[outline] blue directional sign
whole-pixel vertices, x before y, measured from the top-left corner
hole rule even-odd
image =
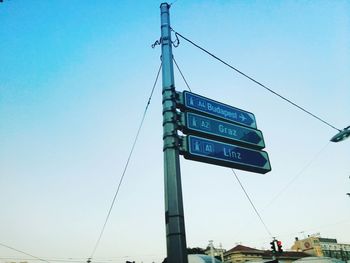
[[[223,166],[245,170],[263,174],[271,171],[271,168],[267,152],[259,151],[212,140],[203,138],[196,136],[190,135],[185,138],[187,138],[187,144],[184,152],[183,153],[185,158],[188,159]]]
[[[190,112],[186,112],[184,116],[185,116],[185,121],[183,129],[183,133],[189,133],[201,135],[207,137],[211,137],[218,140],[223,141],[230,142],[253,148],[261,149],[265,147],[262,132],[259,130],[253,129],[246,127],[223,121]]]
[[[255,117],[252,113],[230,106],[201,96],[190,92],[185,91],[181,94],[183,94],[183,99],[184,107],[191,110],[200,112],[219,118],[232,122],[248,127],[253,128],[257,128]]]

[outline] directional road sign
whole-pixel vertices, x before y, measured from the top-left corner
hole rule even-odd
[[[257,128],[255,117],[252,113],[230,106],[204,97],[184,90],[183,94],[183,106],[187,109],[204,113],[211,116],[219,118],[242,125],[248,127],[253,128]]]
[[[230,142],[238,144],[252,148],[261,149],[265,147],[262,132],[259,130],[253,129],[246,127],[223,121],[215,119],[194,113],[190,112],[186,112],[183,116],[184,116],[184,122],[183,132],[189,134],[195,134],[213,138],[222,141]]]
[[[186,137],[187,143],[183,152],[185,158],[202,162],[244,170],[263,174],[271,171],[271,168],[267,152],[259,151],[212,140],[196,136],[190,135]]]

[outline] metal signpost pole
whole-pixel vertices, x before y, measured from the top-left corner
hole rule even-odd
[[[162,91],[163,101],[163,143],[164,161],[165,207],[166,234],[167,246],[167,263],[187,263],[186,242],[184,218],[182,194],[179,154],[179,141],[177,133],[176,115],[176,94],[174,81],[173,62],[172,47],[169,12],[170,5],[166,3],[162,3],[160,7],[161,11],[161,35],[162,57],[162,83],[163,87]]]

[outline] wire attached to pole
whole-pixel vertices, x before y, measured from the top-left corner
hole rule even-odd
[[[250,203],[253,208],[255,212],[258,216],[260,220],[264,226],[265,229],[272,238],[272,235],[259,213],[251,199],[248,194],[238,177],[234,169],[231,169],[241,187]],[[192,92],[189,86],[180,69],[177,63],[176,62],[175,58],[173,56],[173,60],[181,75],[189,90]]]
[[[282,188],[269,202],[264,208],[265,209],[268,207],[282,195],[297,179],[301,175],[308,169],[328,146],[329,146],[330,142],[328,140],[327,144],[322,147],[314,156],[309,162],[305,164],[299,172]]]
[[[31,257],[38,260],[45,262],[50,263],[50,261],[46,260],[30,254],[26,252],[20,250],[4,244],[2,243],[0,243],[0,246],[2,246],[14,251],[18,252]]]
[[[192,91],[182,72],[179,67],[174,57],[173,56],[173,60],[175,64],[183,79],[189,91],[192,92]]]
[[[273,237],[270,231],[265,223],[262,218],[260,214],[254,204],[247,192],[242,184],[235,171],[233,170],[235,169],[231,169],[233,173],[241,187],[245,194],[253,209],[257,215],[264,227],[267,232],[272,239]]]
[[[332,128],[340,132],[342,131],[309,111],[295,103],[283,96],[273,90],[265,85],[246,74],[218,57],[195,43],[189,39],[185,37],[179,33],[171,29],[175,34],[175,35],[180,37],[190,43],[196,47],[214,58],[227,66],[238,73],[247,78],[258,85],[289,103],[294,106],[298,108],[311,116],[327,125]]]
[[[120,189],[122,183],[129,164],[131,158],[137,141],[146,116],[147,111],[149,106],[156,86],[160,73],[162,67],[162,63],[158,70],[158,71],[152,90],[148,100],[138,129],[133,143],[126,163],[116,191],[115,193],[109,209],[104,223],[96,243],[90,257],[87,259],[87,263],[91,262],[96,251],[98,247],[105,230],[108,221],[113,208]]]

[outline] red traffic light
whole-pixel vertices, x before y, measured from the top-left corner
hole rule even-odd
[[[278,240],[277,239],[277,244],[278,252],[283,252],[282,246],[282,242]]]

